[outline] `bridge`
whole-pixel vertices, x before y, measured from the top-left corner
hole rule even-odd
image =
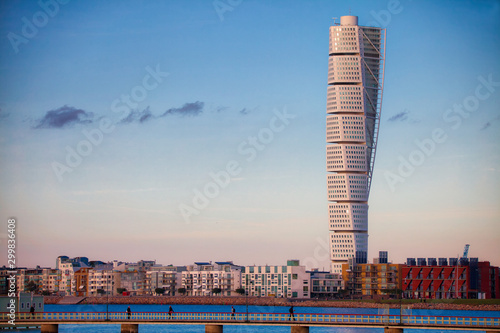
[[[51,312],[35,313],[32,317],[31,313],[15,313],[15,326],[8,322],[13,318],[8,312],[1,312],[0,317],[0,329],[40,326],[42,333],[58,333],[58,325],[65,324],[108,324],[121,325],[121,333],[139,333],[139,325],[156,324],[175,325],[205,325],[205,333],[223,333],[223,325],[278,325],[291,327],[291,333],[309,333],[309,327],[367,327],[384,328],[384,333],[402,333],[404,329],[429,328],[444,330],[471,330],[491,333],[500,331],[500,317],[431,316],[413,315],[365,314],[330,314],[296,313],[292,319],[288,313],[238,313],[233,316],[227,312],[177,312],[170,315],[166,312],[134,312],[129,315],[123,312]]]

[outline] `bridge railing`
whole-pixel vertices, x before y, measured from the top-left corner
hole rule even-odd
[[[103,321],[107,320],[116,321],[132,320],[139,321],[163,321],[222,322],[234,320],[242,321],[274,323],[282,323],[291,321],[303,323],[318,324],[378,324],[397,324],[402,323],[408,325],[436,325],[482,327],[500,327],[500,317],[474,317],[452,316],[397,315],[377,314],[331,314],[297,313],[292,317],[287,313],[241,313],[237,313],[233,316],[228,312],[175,312],[170,315],[166,312],[134,312],[129,315],[125,312],[40,312],[32,314],[25,312],[20,312],[15,314],[16,321],[56,321],[61,323],[75,321]],[[11,319],[8,312],[0,312],[0,322],[6,322]]]

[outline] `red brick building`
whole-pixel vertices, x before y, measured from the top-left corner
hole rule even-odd
[[[500,289],[499,268],[491,266],[489,262],[478,262],[476,258],[471,258],[470,262],[463,262],[457,265],[426,265],[426,263],[421,261],[419,265],[404,265],[402,269],[402,289],[405,298],[423,298],[440,299],[463,298],[500,298]]]
[[[480,293],[479,297],[487,299],[496,299],[500,298],[500,271],[499,267],[491,266],[489,262],[479,262],[478,267],[480,280],[478,282],[478,288]]]

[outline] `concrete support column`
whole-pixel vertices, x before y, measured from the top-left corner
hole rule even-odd
[[[139,325],[137,324],[121,324],[121,333],[138,333],[139,331]]]
[[[307,326],[291,326],[291,333],[309,333],[309,327]]]
[[[223,333],[223,325],[218,325],[206,324],[205,327],[205,333]]]
[[[385,327],[384,329],[384,333],[403,333],[403,328],[391,327],[393,328]]]
[[[58,324],[42,324],[41,327],[41,333],[58,333]]]

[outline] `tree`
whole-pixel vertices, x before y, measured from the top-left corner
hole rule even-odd
[[[244,295],[245,293],[245,289],[243,288],[238,288],[234,291],[237,293],[241,295]]]
[[[401,293],[402,295],[403,290],[398,288],[392,288],[390,289],[382,289],[381,292],[387,294],[389,294],[392,299],[395,295],[395,299],[396,297],[397,299],[401,298]]]
[[[53,293],[49,292],[51,291],[46,290],[42,291],[42,295],[45,296],[49,296]]]
[[[186,288],[179,288],[178,291],[180,294],[184,295],[186,292]]]
[[[101,295],[105,294],[105,290],[101,288],[99,289],[97,289],[97,293],[100,295]]]
[[[30,280],[26,285],[25,289],[30,292],[32,292],[36,293],[38,290],[39,286],[32,280]]]
[[[349,295],[349,290],[347,289],[342,289],[338,290],[339,297],[343,299],[347,296]]]
[[[117,293],[120,294],[124,294],[122,293],[128,290],[125,288],[117,288]]]
[[[222,292],[221,288],[213,288],[212,291],[213,294],[217,294],[216,295],[221,293]]]
[[[163,288],[156,288],[155,291],[156,294],[163,295],[165,293],[165,289]]]

